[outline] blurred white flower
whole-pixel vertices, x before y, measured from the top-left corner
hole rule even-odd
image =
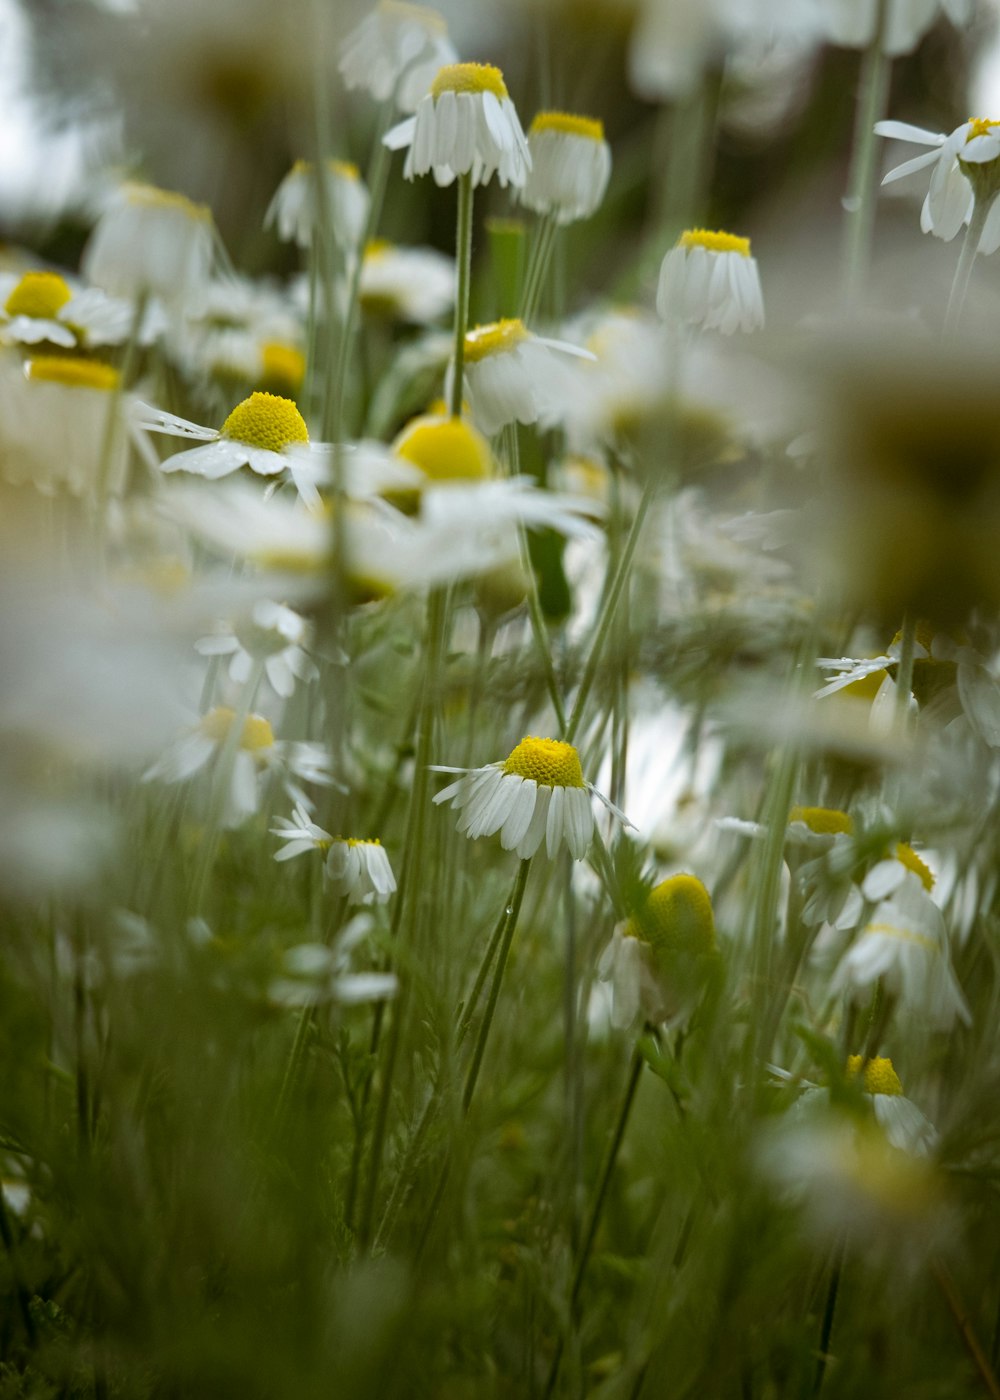
[[[197,640],[196,648],[202,656],[230,656],[228,671],[230,679],[243,685],[249,678],[256,660],[263,660],[267,680],[280,698],[288,698],[294,693],[296,680],[313,680],[320,674],[305,650],[311,636],[311,628],[305,619],[284,605],[262,599],[255,602],[249,614],[229,625],[222,624],[215,633]]]
[[[380,103],[392,98],[401,111],[412,113],[429,88],[437,72],[443,67],[457,62],[459,55],[449,40],[444,18],[432,8],[396,0],[378,0],[376,6],[341,43],[339,65],[345,84],[350,89],[364,88]]]
[[[133,301],[154,294],[170,309],[181,312],[196,304],[212,270],[216,235],[208,207],[194,204],[184,196],[141,184],[125,183],[113,194],[100,216],[82,256],[81,268],[89,280],[110,294]]]
[[[882,46],[884,52],[893,57],[910,53],[944,9],[955,22],[964,22],[962,11],[970,8],[961,0],[956,3],[946,0],[887,0],[884,34]],[[865,49],[873,42],[879,17],[879,0],[818,0],[818,15],[824,34],[832,43],[845,47]]]
[[[591,217],[602,202],[611,173],[611,152],[600,120],[557,111],[544,111],[535,115],[528,133],[528,145],[532,163],[530,172],[519,197],[521,203],[540,214],[551,214],[560,225]]]
[[[329,1003],[355,1005],[368,1001],[390,999],[398,993],[398,979],[391,973],[355,973],[350,970],[356,948],[369,936],[372,926],[371,915],[359,915],[349,921],[338,934],[331,948],[319,943],[300,944],[286,951],[283,959],[282,976],[273,980],[269,988],[269,997],[276,1004],[288,1007],[305,1007]]]
[[[677,245],[666,254],[661,267],[657,295],[657,311],[666,322],[674,320],[731,335],[738,329],[748,333],[764,326],[764,308],[756,260],[751,256],[749,239],[726,233],[692,228],[682,233]]]
[[[428,325],[437,322],[453,308],[455,295],[455,260],[431,248],[398,247],[383,240],[375,240],[366,247],[362,263],[359,292],[362,310],[369,316],[386,316],[411,324]]]
[[[368,217],[371,198],[356,166],[350,162],[334,159],[326,162],[322,169],[322,190],[313,163],[298,159],[279,185],[265,215],[264,226],[276,225],[278,237],[284,242],[295,241],[300,248],[309,248],[322,229],[323,220],[316,196],[326,197],[326,216],[333,238],[340,247],[352,253],[357,251]]]
[[[486,184],[496,173],[501,185],[523,186],[532,163],[527,142],[499,69],[486,64],[460,63],[440,68],[427,94],[421,100],[414,115],[388,132],[383,141],[392,150],[408,148],[403,175],[408,179],[431,172],[439,186],[449,185],[460,175],[471,174],[473,185]]]

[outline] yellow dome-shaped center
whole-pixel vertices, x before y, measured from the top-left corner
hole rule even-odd
[[[585,786],[578,753],[574,746],[562,741],[547,738],[525,737],[512,751],[503,765],[503,772],[534,780],[541,785],[556,787],[570,787],[581,788]]]
[[[853,821],[849,815],[838,809],[829,809],[818,807],[794,806],[789,813],[789,824],[800,821],[816,834],[851,834],[853,830]]]
[[[54,319],[61,308],[72,299],[72,291],[64,278],[56,273],[45,271],[32,271],[24,274],[5,302],[4,309],[9,316],[21,315],[43,319]]]
[[[475,63],[461,63],[442,67],[438,72],[431,86],[430,93],[435,100],[446,92],[475,94],[489,92],[501,100],[507,98],[508,94],[501,70],[495,66]]]
[[[394,446],[396,454],[416,466],[432,481],[481,480],[491,476],[492,457],[488,443],[476,429],[462,419],[427,416],[415,420],[405,428]]]
[[[901,1083],[894,1069],[891,1059],[887,1057],[870,1058],[865,1065],[862,1081],[863,1087],[866,1093],[894,1096],[901,1096],[903,1092]],[[863,1063],[861,1054],[848,1057],[847,1072],[849,1076],[857,1076]]]
[[[572,114],[561,111],[543,111],[535,115],[528,134],[533,135],[548,131],[580,137],[596,142],[601,142],[604,138],[603,124],[600,120]]]
[[[695,228],[683,232],[680,237],[678,246],[685,248],[701,247],[715,253],[733,253],[746,257],[750,256],[750,239],[725,232]]]
[[[509,351],[528,338],[530,334],[520,319],[514,318],[506,318],[496,322],[476,327],[465,336],[464,351],[466,360],[473,363],[492,355]]]
[[[306,424],[293,401],[267,392],[255,392],[230,412],[221,430],[223,436],[249,446],[279,452],[290,443],[309,441]]]
[[[628,932],[650,943],[655,952],[711,953],[716,945],[714,917],[710,896],[701,880],[690,874],[678,874],[663,881],[652,890],[642,910],[629,921]]]
[[[934,875],[926,864],[916,853],[910,845],[900,842],[895,847],[894,855],[906,868],[917,875],[928,892],[932,891],[935,881]]]
[[[74,388],[86,388],[109,392],[117,387],[120,377],[117,369],[101,362],[74,356],[53,356],[38,356],[29,362],[27,370],[29,379],[58,383]]]

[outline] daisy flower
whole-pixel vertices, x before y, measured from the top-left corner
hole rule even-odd
[[[304,649],[311,636],[311,628],[305,619],[284,605],[263,598],[255,603],[250,614],[230,626],[222,626],[216,633],[199,639],[195,649],[203,656],[230,656],[228,673],[231,680],[243,685],[250,677],[255,661],[262,659],[269,684],[280,698],[288,698],[293,694],[296,680],[313,680],[320,674]]]
[[[227,827],[238,826],[258,810],[260,786],[259,780],[275,750],[275,740],[271,724],[262,715],[250,714],[244,720],[231,766],[228,789],[224,796],[222,824]],[[209,711],[180,737],[143,775],[143,781],[163,781],[171,784],[188,780],[206,768],[214,768],[226,744],[236,717],[235,711],[230,707],[218,706]]]
[[[293,401],[270,393],[254,392],[233,409],[220,429],[209,428],[141,403],[134,405],[132,419],[136,425],[148,431],[202,441],[205,446],[179,451],[159,464],[164,472],[187,471],[214,481],[247,466],[258,475],[273,476],[285,470],[292,472],[300,457],[311,455],[307,426]]]
[[[757,262],[751,255],[749,238],[697,228],[684,231],[675,247],[666,254],[661,267],[656,303],[659,314],[666,321],[676,320],[731,335],[738,329],[749,333],[764,326],[764,310]]]
[[[902,1085],[891,1060],[887,1057],[876,1057],[866,1060],[860,1055],[849,1056],[847,1067],[848,1076],[855,1079],[859,1077],[864,1092],[871,1096],[874,1114],[892,1147],[918,1155],[926,1155],[933,1149],[938,1136],[932,1124],[912,1101],[905,1097]]]
[[[495,462],[488,443],[481,433],[467,421],[442,414],[420,415],[408,423],[393,443],[393,453],[418,469],[424,481],[435,483],[485,481],[495,473]]]
[[[335,837],[312,821],[302,805],[296,805],[291,821],[282,821],[270,831],[287,843],[275,856],[276,861],[285,861],[312,850],[318,850],[326,854],[325,876],[335,890],[353,902],[368,904],[386,902],[397,887],[387,854],[378,840]]]
[[[409,148],[403,172],[406,179],[432,172],[437,185],[448,186],[460,175],[471,174],[473,185],[485,184],[497,173],[501,185],[523,186],[532,164],[527,142],[499,68],[470,62],[442,66],[413,116],[390,130],[382,140],[392,150]]]
[[[24,365],[4,366],[0,374],[0,416],[5,450],[2,455],[2,475],[16,484],[30,483],[46,495],[63,488],[82,498],[102,490],[117,495],[126,487],[130,445],[135,446],[151,462],[150,445],[140,426],[127,418],[129,397],[121,395],[119,371],[111,366],[83,356],[66,354],[57,356],[36,356]],[[109,416],[118,402],[122,418],[108,445],[107,433]]]
[[[492,436],[508,423],[516,421],[528,424],[558,412],[571,393],[571,382],[564,362],[559,362],[558,353],[589,361],[595,358],[592,352],[564,342],[535,336],[518,318],[507,318],[494,323],[476,327],[466,335],[464,345],[464,388],[473,417],[486,436]],[[454,366],[450,365],[446,381],[446,398],[450,398],[450,386]]]
[[[971,119],[947,135],[927,131],[912,124],[891,120],[877,122],[874,129],[877,135],[932,148],[888,171],[881,183],[886,185],[926,168],[933,167],[929,189],[921,210],[921,229],[949,242],[971,218],[977,193],[993,201],[999,188],[994,163],[1000,154],[1000,122],[979,118]],[[978,246],[979,253],[989,254],[1000,248],[1000,202],[994,202],[985,222]]]
[[[301,248],[309,248],[321,227],[317,198],[317,178],[312,163],[298,159],[279,185],[265,214],[264,227],[276,225],[278,237],[285,242],[293,241]],[[327,200],[330,228],[337,245],[350,252],[357,249],[368,218],[370,195],[354,163],[335,159],[326,161],[324,168],[323,192]]]
[[[210,211],[183,196],[143,184],[127,183],[118,188],[102,213],[84,250],[81,266],[88,279],[112,295],[134,301],[143,296],[154,294],[173,309],[185,309],[195,304],[211,273],[216,237]]]
[[[707,958],[714,956],[716,949],[714,916],[710,897],[703,883],[692,874],[677,874],[656,885],[637,914],[615,928],[611,942],[603,951],[597,967],[598,978],[612,984],[612,1025],[626,1029],[639,1021],[656,1025],[686,1014],[702,984]]]
[[[382,1001],[394,997],[398,991],[398,980],[394,973],[351,972],[353,952],[372,930],[371,915],[358,915],[349,922],[338,935],[332,948],[319,943],[300,944],[286,951],[283,958],[282,975],[271,982],[268,993],[272,1002],[283,1007],[308,1007],[330,1002],[341,1005],[356,1005],[369,1001]]]
[[[379,238],[366,246],[361,267],[359,293],[362,310],[370,317],[386,317],[417,325],[433,325],[452,310],[455,296],[455,260],[433,249],[397,247]]]
[[[456,63],[459,56],[448,38],[445,18],[431,8],[398,0],[379,0],[374,9],[345,38],[340,47],[339,68],[347,89],[365,89],[380,103],[393,98],[400,110],[413,113],[438,71],[444,66]]]
[[[950,963],[946,932],[942,914],[923,888],[904,881],[890,899],[879,902],[869,922],[841,960],[831,987],[833,991],[847,990],[858,1002],[868,999],[872,985],[881,978],[888,992],[899,999],[900,1007],[936,1029],[949,1030],[957,1019],[969,1024],[971,1015]]]
[[[0,336],[3,340],[31,344],[46,342],[68,348],[76,346],[77,338],[73,330],[59,318],[60,313],[72,299],[73,294],[69,285],[61,275],[50,271],[28,271],[21,277],[6,296],[0,321]]]
[[[611,152],[600,120],[558,111],[542,111],[535,116],[528,133],[528,144],[532,166],[526,182],[519,195],[520,202],[537,213],[551,215],[561,225],[590,217],[602,203],[611,173]]]
[[[595,828],[590,798],[595,795],[620,823],[631,825],[618,809],[583,778],[578,752],[571,744],[548,738],[525,737],[504,760],[474,770],[436,766],[433,770],[463,775],[433,797],[434,804],[448,803],[461,812],[457,830],[473,839],[500,833],[502,848],[515,851],[522,860],[531,858],[545,841],[547,857],[553,859],[564,842],[574,860],[585,858]]]

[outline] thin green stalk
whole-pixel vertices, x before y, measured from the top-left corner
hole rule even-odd
[[[417,918],[418,882],[424,844],[429,775],[435,713],[440,685],[440,669],[446,646],[446,598],[443,590],[434,589],[428,601],[427,636],[414,773],[407,827],[406,853],[397,891],[397,918],[393,931],[400,937],[405,929],[412,939]],[[407,1008],[409,980],[402,982],[395,1004],[383,1070],[383,1078],[373,1131],[368,1174],[359,1232],[360,1241],[367,1246],[371,1236],[378,1182],[392,1096],[392,1088]],[[373,1027],[372,1055],[377,1054],[378,1044]],[[356,1142],[356,1152],[360,1158],[361,1144]],[[363,1121],[359,1128],[360,1139]]]
[[[311,1037],[315,1026],[318,1008],[317,1003],[310,1003],[301,1009],[292,1048],[283,1078],[275,1113],[275,1125],[278,1129],[283,1122],[290,1098],[302,1069]],[[338,930],[342,927],[348,906],[347,897],[341,897],[336,903],[322,940],[323,946],[330,947]]]
[[[645,1059],[637,1045],[634,1051],[625,1090],[599,1181],[596,1194],[575,1264],[569,1299],[569,1315],[571,1324],[576,1312],[583,1281],[598,1229],[612,1176],[636,1094]],[[566,1339],[561,1337],[553,1359],[544,1394],[546,1399],[554,1394]]]
[[[846,1251],[846,1235],[835,1247],[830,1266],[830,1273],[821,1325],[816,1368],[812,1394],[818,1395],[823,1385],[829,1353],[836,1307]]]
[[[555,218],[549,214],[544,214],[539,220],[536,239],[532,249],[521,302],[520,319],[526,323],[534,318],[548,271],[555,243],[558,227]]]
[[[468,999],[460,1006],[456,1018],[456,1046],[460,1047],[466,1038],[488,974],[508,920],[508,911],[514,899],[520,874],[520,869],[510,893],[489,940]]]
[[[196,914],[202,912],[209,880],[216,858],[233,770],[246,721],[250,713],[265,670],[265,661],[259,658],[254,663],[250,674],[241,691],[238,705],[235,710],[212,773],[212,791],[208,818],[201,846],[201,860],[192,888],[192,908]]]
[[[498,1000],[503,977],[518,919],[531,864],[531,858],[521,861],[510,902],[506,908],[506,919],[487,1001],[468,1072],[462,1096],[462,1112],[467,1115],[473,1098]]]
[[[912,688],[916,632],[916,617],[910,609],[904,617],[901,635],[900,653],[896,678],[895,715],[897,727],[901,733],[905,731],[908,717],[910,696]]]
[[[875,124],[887,114],[891,62],[883,48],[890,0],[879,0],[872,39],[863,55],[856,112],[848,190],[845,205],[843,283],[846,301],[854,303],[863,292],[870,264],[876,195],[875,180]]]
[[[473,191],[472,176],[470,172],[459,176],[456,243],[457,282],[454,331],[453,370],[450,403],[450,414],[456,418],[462,417],[465,341],[468,328],[471,278],[471,259],[473,212]]]
[[[646,515],[655,490],[655,479],[651,475],[647,480],[623,549],[604,599],[593,639],[573,708],[563,735],[566,742],[572,743],[578,728],[598,670],[604,646],[613,623],[619,600],[629,579],[634,556]]]
[[[539,596],[537,578],[531,561],[526,529],[522,524],[518,530],[521,561],[527,588],[527,600],[533,637],[541,660],[547,688],[560,732],[566,730],[566,716]],[[510,474],[516,476],[519,471],[518,425],[514,423],[504,427],[504,439]]]
[[[954,339],[957,334],[966,300],[973,267],[983,230],[995,197],[985,198],[977,195],[974,202],[972,216],[964,238],[950,293],[945,316],[944,332],[947,339]]]
[[[940,1260],[934,1260],[931,1265],[933,1276],[944,1297],[955,1325],[983,1384],[985,1391],[995,1400],[1000,1400],[1000,1383],[978,1338],[967,1309],[954,1281],[946,1267]]]

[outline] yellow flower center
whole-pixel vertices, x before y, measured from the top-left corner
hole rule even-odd
[[[603,121],[560,111],[543,111],[536,115],[531,124],[529,135],[549,131],[580,137],[596,142],[602,142],[604,138]]]
[[[280,387],[296,392],[300,389],[304,379],[305,369],[305,357],[300,349],[286,342],[264,342],[261,350],[262,372],[263,381],[275,387]]]
[[[24,274],[5,302],[4,309],[9,316],[21,315],[43,319],[54,319],[59,311],[72,297],[71,289],[63,277],[56,273],[45,271],[32,271]]]
[[[394,450],[396,454],[416,466],[435,482],[468,479],[481,480],[491,476],[492,457],[488,443],[476,429],[461,419],[428,416],[415,419],[397,439]]]
[[[969,130],[966,137],[966,143],[976,137],[987,135],[992,133],[995,127],[1000,126],[1000,121],[983,118],[974,118],[969,120]]]
[[[364,251],[364,257],[366,260],[380,258],[393,250],[394,246],[391,241],[384,238],[373,238],[366,243]]]
[[[716,253],[734,253],[746,257],[750,256],[750,239],[725,232],[696,228],[682,232],[677,246],[688,248],[700,247]]]
[[[899,1096],[903,1094],[902,1086],[890,1058],[886,1057],[870,1058],[865,1065],[862,1081],[865,1092],[872,1094]],[[847,1074],[853,1077],[859,1074],[863,1062],[861,1054],[848,1057]]]
[[[279,452],[290,443],[309,441],[306,425],[295,404],[290,400],[267,392],[256,392],[235,407],[226,419],[221,430],[222,436],[249,446]]]
[[[273,747],[275,740],[270,723],[262,716],[251,714],[245,719],[239,743],[240,748],[251,753],[256,753]],[[200,722],[201,731],[212,741],[219,744],[225,743],[236,715],[231,707],[220,706],[209,711]]]
[[[796,806],[791,809],[789,816],[789,824],[800,821],[816,834],[851,834],[853,830],[853,822],[850,816],[837,809],[827,809],[819,807],[810,807]]]
[[[497,322],[476,327],[465,336],[464,353],[467,361],[475,363],[491,355],[510,351],[530,336],[521,319],[513,318],[505,318]]]
[[[123,187],[125,198],[130,204],[148,208],[173,211],[182,214],[193,221],[206,222],[211,219],[211,212],[208,206],[195,203],[181,194],[163,190],[151,185],[131,183]]]
[[[503,765],[503,774],[513,774],[545,786],[584,788],[584,782],[578,753],[574,746],[562,741],[547,738],[525,737],[512,751]]]
[[[418,24],[426,30],[442,34],[447,33],[445,19],[436,11],[431,8],[411,3],[406,3],[406,0],[379,0],[378,11],[390,18],[400,21],[408,21]]]
[[[460,63],[446,66],[439,70],[431,86],[430,93],[435,100],[445,92],[466,93],[472,94],[490,92],[501,100],[509,98],[501,70],[495,66],[475,63]]]
[[[895,848],[894,855],[906,868],[917,875],[928,892],[932,890],[936,879],[929,868],[909,845],[905,843],[898,843]]]
[[[30,379],[58,383],[75,388],[85,388],[108,392],[113,391],[119,384],[119,372],[112,366],[93,360],[70,356],[40,356],[29,361],[27,372]]]
[[[631,936],[640,937],[651,944],[655,952],[711,953],[716,946],[714,917],[710,896],[701,880],[690,874],[678,874],[663,881],[651,891],[641,911],[630,920],[626,930]]]
[[[339,836],[332,839],[335,843],[344,844],[350,847],[363,846],[381,846],[380,838],[344,838]]]
[[[330,173],[341,178],[357,183],[360,179],[360,172],[357,166],[352,162],[339,159],[332,159],[327,162],[327,167]]]

